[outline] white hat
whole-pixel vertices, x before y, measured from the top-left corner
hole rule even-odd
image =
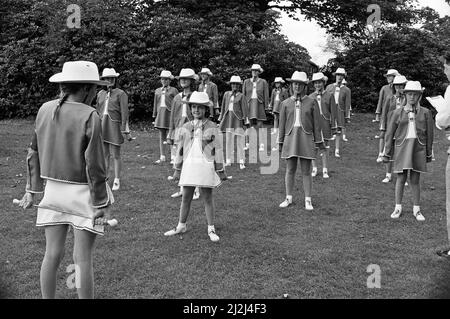
[[[256,70],[260,72],[261,73],[264,71],[262,67],[258,64],[253,64],[251,68],[251,70]]]
[[[314,73],[312,78],[312,82],[319,81],[325,81],[325,75],[321,72],[317,72],[319,73]]]
[[[115,72],[114,68],[105,68],[102,73],[102,76],[99,78],[106,78],[104,77],[111,78],[115,78],[119,76],[120,74]]]
[[[344,68],[339,68],[332,74],[335,75],[340,75],[338,74],[343,75],[347,75],[347,74]]]
[[[70,61],[64,63],[63,68],[61,73],[58,73],[50,77],[49,81],[53,83],[87,83],[101,85],[109,85],[109,82],[100,80],[99,75],[98,68],[96,64],[92,62],[86,61]]]
[[[285,82],[282,77],[276,77],[274,81],[274,83],[278,83],[278,82],[282,83],[286,83]]]
[[[232,76],[229,82],[227,83],[230,84],[234,83],[241,84],[242,84],[242,78],[241,80],[240,76]]]
[[[389,76],[397,76],[401,74],[397,71],[398,70],[393,69],[389,69],[385,75],[386,77]]]
[[[400,75],[396,75],[398,76],[395,76],[393,83],[393,85],[400,84],[406,84],[408,82],[405,76]]]
[[[181,70],[179,76],[175,77],[178,79],[185,78],[194,79],[194,80],[196,79],[196,75],[193,69],[189,68],[186,68]]]
[[[207,75],[211,76],[213,75],[209,68],[202,68],[200,72],[198,73],[201,74],[209,74]]]
[[[162,70],[160,76],[160,78],[165,78],[174,79],[174,77],[170,71],[166,70]]]
[[[422,93],[425,89],[425,87],[424,89],[419,81],[408,81],[406,84],[405,88],[401,91],[405,93],[408,92],[418,92]]]
[[[207,106],[209,107],[212,106],[212,102],[211,102],[207,93],[205,92],[203,92],[193,91],[189,99],[188,104],[195,104]]]
[[[298,82],[309,83],[309,81],[306,73],[304,72],[295,71],[292,76],[291,78],[287,78],[286,80],[290,82]]]

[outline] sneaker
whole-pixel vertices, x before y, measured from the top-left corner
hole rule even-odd
[[[391,179],[393,178],[386,176],[382,181],[382,183],[387,183],[391,182]]]
[[[161,164],[165,162],[166,162],[166,158],[165,156],[161,156],[161,158],[153,163],[157,164]]]
[[[177,234],[184,233],[187,231],[187,227],[185,226],[183,227],[177,228],[177,227],[164,233],[164,236],[172,236]]]
[[[305,209],[308,211],[312,211],[313,209],[312,202],[309,200],[305,200]]]
[[[317,167],[313,167],[312,170],[311,176],[313,177],[317,176],[317,170],[318,172]]]
[[[120,182],[119,180],[115,180],[113,184],[112,191],[116,191],[120,189]]]
[[[171,195],[171,198],[177,198],[182,197],[182,192],[179,191]]]
[[[244,161],[240,161],[240,169],[242,170],[246,168]]]
[[[404,186],[409,186],[408,182],[405,182]]]
[[[246,143],[244,148],[244,152],[245,151],[249,150],[249,143]]]
[[[198,200],[200,197],[200,193],[196,191],[193,196],[193,200]]]
[[[336,158],[340,158],[341,157],[339,151],[340,150],[336,150],[335,152],[335,156]]]
[[[397,219],[401,216],[402,212],[401,210],[397,210],[397,209],[391,214],[391,218],[393,219]]]
[[[342,139],[344,142],[348,142],[348,140],[344,134]]]
[[[374,138],[376,139],[380,139],[380,136],[379,135],[375,135]]]
[[[279,149],[277,147],[273,147],[272,150],[273,151],[277,151]]]
[[[259,152],[263,152],[265,149],[264,144],[261,144],[259,148]]]
[[[291,200],[288,198],[286,198],[284,202],[283,202],[278,206],[281,208],[286,208],[292,204],[292,200]]]
[[[425,221],[425,217],[422,215],[420,211],[415,214],[413,214],[417,221]]]
[[[378,163],[382,163],[383,161],[383,157],[380,155],[378,155],[376,162]]]
[[[331,139],[329,140],[334,141],[336,139],[336,135],[333,135]]]
[[[328,172],[323,172],[323,178],[325,179],[329,179],[329,177]]]
[[[231,165],[231,160],[227,159],[225,164],[223,165],[227,167],[227,166],[231,166],[232,164]]]
[[[218,242],[220,238],[219,237],[215,232],[216,231],[212,230],[208,232],[208,235],[211,241],[216,242]]]
[[[279,132],[275,129],[273,129],[271,133],[271,135],[275,135]]]
[[[371,121],[374,123],[377,123],[381,121],[377,119],[375,119]]]

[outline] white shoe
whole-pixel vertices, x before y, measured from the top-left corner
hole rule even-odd
[[[348,142],[348,140],[344,134],[342,139],[344,142]]]
[[[418,212],[415,214],[414,213],[414,217],[415,217],[417,221],[425,221],[425,217],[422,215],[420,211]]]
[[[120,189],[120,181],[118,180],[114,180],[113,187],[112,186],[112,191],[116,191]]]
[[[331,139],[329,140],[334,141],[336,139],[336,135],[333,135]]]
[[[386,176],[382,181],[382,183],[387,183],[391,182],[391,179],[393,178]]]
[[[199,191],[195,191],[193,196],[193,200],[198,200],[200,197],[200,192]]]
[[[259,148],[259,151],[262,152],[265,150],[264,144],[261,144]]]
[[[171,236],[181,233],[185,233],[187,231],[187,227],[185,226],[183,227],[177,228],[177,227],[164,233],[164,236]]]
[[[373,119],[375,120],[372,120],[373,123],[381,122],[377,119]]]
[[[383,156],[380,154],[379,154],[376,161],[378,163],[382,163],[383,161]]]
[[[155,164],[161,164],[165,162],[166,162],[166,158],[165,156],[161,156],[159,160],[155,161]]]
[[[244,161],[240,161],[240,169],[242,170],[246,168]]]
[[[311,176],[314,177],[318,176],[317,175],[317,170],[318,172],[317,167],[313,167],[312,170]]]
[[[272,150],[273,151],[277,151],[279,149],[277,147],[273,147]]]
[[[406,183],[404,184],[405,186],[409,186],[408,182],[404,182]]]
[[[375,135],[374,138],[376,139],[380,139],[380,136],[379,135]]]
[[[283,202],[278,206],[281,208],[286,208],[292,204],[292,200],[291,200],[288,198],[286,198],[284,202]]]
[[[179,191],[171,195],[172,198],[177,198],[182,197],[182,192]]]
[[[273,129],[271,133],[271,135],[275,135],[279,132],[275,129]]]
[[[335,152],[335,156],[336,158],[340,158],[341,157],[339,152],[337,149]]]
[[[397,209],[391,214],[391,218],[393,219],[397,219],[401,216],[402,212],[401,210],[397,210]]]
[[[231,162],[231,160],[227,159],[225,164],[223,165],[227,167],[232,165]]]
[[[329,177],[328,172],[323,172],[323,178],[325,179],[329,179]]]
[[[313,208],[312,204],[310,200],[305,200],[305,209],[308,211],[312,211],[313,209]]]
[[[208,232],[208,235],[211,241],[216,242],[218,242],[220,238],[219,237],[215,232],[215,230],[212,230]]]

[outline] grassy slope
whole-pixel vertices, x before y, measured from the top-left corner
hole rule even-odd
[[[308,213],[303,208],[300,172],[297,180],[294,206],[282,211],[277,206],[284,198],[284,163],[276,175],[260,175],[258,165],[248,165],[246,171],[239,171],[237,164],[227,171],[234,178],[215,191],[217,212],[216,229],[222,240],[216,244],[209,241],[206,232],[206,223],[201,202],[193,204],[188,224],[189,230],[183,237],[165,238],[162,233],[176,225],[180,201],[169,197],[177,188],[165,179],[172,171],[169,165],[162,167],[151,165],[158,158],[157,131],[136,131],[137,140],[123,147],[124,173],[122,190],[116,195],[115,216],[120,222],[119,227],[98,240],[95,255],[96,298],[278,298],[286,292],[293,298],[422,298],[450,296],[450,263],[437,257],[433,251],[446,245],[445,212],[445,179],[446,146],[441,132],[436,133],[435,160],[422,180],[422,210],[428,221],[420,224],[413,219],[410,189],[405,192],[405,214],[398,222],[389,219],[394,203],[394,185],[382,185],[383,167],[375,163],[377,152],[376,128],[369,115],[357,114],[347,134],[351,142],[344,144],[341,160],[330,159],[330,181],[324,181],[320,176],[315,178],[313,202],[316,211]],[[45,245],[42,229],[34,227],[35,209],[24,212],[12,206],[12,199],[21,196],[25,183],[24,175],[26,150],[32,130],[32,123],[24,121],[2,121],[0,125],[0,193],[2,206],[0,210],[0,297],[19,298],[39,298],[39,269]],[[58,297],[75,299],[76,291],[65,288],[66,268],[71,262],[73,236],[69,233],[67,251],[59,273]],[[381,289],[366,289],[367,267],[370,263],[381,266]]]

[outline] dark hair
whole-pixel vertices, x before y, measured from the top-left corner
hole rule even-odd
[[[446,52],[444,55],[445,63],[448,65],[450,65],[450,51]]]
[[[54,111],[52,117],[54,120],[59,110],[65,102],[70,94],[74,94],[78,93],[83,87],[94,85],[93,84],[79,83],[60,83],[60,98]]]

